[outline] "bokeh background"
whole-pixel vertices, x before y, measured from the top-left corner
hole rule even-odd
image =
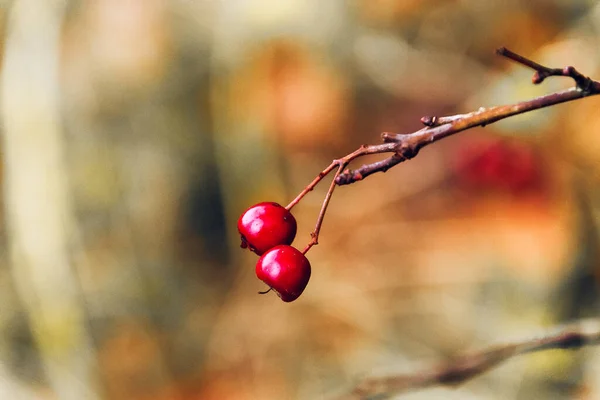
[[[412,132],[423,115],[448,115],[523,100],[571,85],[569,79],[552,78],[539,87],[530,84],[531,72],[493,55],[501,45],[555,68],[571,64],[586,74],[600,78],[600,6],[592,0],[485,1],[473,0],[44,0],[1,0],[0,5],[1,47],[2,205],[0,223],[0,399],[218,400],[335,398],[369,375],[418,372],[460,353],[536,334],[555,324],[597,315],[600,272],[598,221],[600,210],[600,99],[589,98],[465,132],[424,149],[415,159],[335,192],[318,244],[308,253],[314,272],[304,295],[287,305],[272,294],[256,295],[266,287],[254,275],[255,255],[241,250],[235,222],[242,211],[257,201],[289,202],[328,163],[365,143],[378,143],[380,132]],[[574,352],[554,351],[520,357],[456,389],[431,389],[397,397],[411,399],[600,399],[600,352],[590,348]],[[309,239],[328,183],[323,183],[294,209],[300,228],[295,244],[302,248]]]

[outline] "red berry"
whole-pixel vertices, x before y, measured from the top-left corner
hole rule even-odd
[[[295,248],[288,245],[279,245],[267,251],[258,261],[256,265],[256,274],[259,279],[266,283],[269,287],[275,291],[284,302],[290,302],[295,300],[301,295],[308,283],[311,273],[311,267],[309,262],[305,255]]]
[[[277,203],[271,202],[264,202],[252,206],[241,215],[238,221],[238,230],[241,235],[241,247],[244,248],[248,247],[258,255],[262,255],[268,250],[278,245],[284,244],[289,245],[293,242],[296,234],[297,226],[296,220],[288,210]]]
[[[534,151],[524,145],[507,141],[483,141],[475,143],[471,143],[457,152],[457,176],[460,183],[470,188],[481,189],[492,189],[517,194],[527,191],[534,191],[540,188],[543,179],[540,159]]]

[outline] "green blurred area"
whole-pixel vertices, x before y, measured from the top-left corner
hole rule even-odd
[[[424,115],[448,115],[525,100],[572,84],[556,77],[539,86],[531,85],[531,72],[493,54],[502,45],[553,68],[572,64],[586,75],[600,77],[600,7],[593,1],[538,0],[532,2],[415,0],[229,0],[123,0],[65,1],[6,0],[0,2],[2,69],[1,93],[3,205],[0,226],[0,399],[212,400],[333,398],[370,374],[414,372],[457,354],[539,331],[545,326],[597,314],[599,273],[598,232],[600,157],[600,100],[594,97],[528,114],[452,137],[424,149],[414,160],[335,191],[317,246],[308,253],[314,271],[307,289],[297,301],[286,305],[273,294],[257,295],[265,287],[254,275],[255,255],[240,249],[236,221],[242,211],[258,201],[290,202],[327,164],[366,143],[377,144],[381,132],[413,132]],[[550,399],[600,399],[599,351],[592,348],[576,353],[551,352],[514,360],[459,388],[415,392],[405,398]],[[293,209],[300,228],[294,245],[301,248],[309,241],[328,183],[324,182]]]

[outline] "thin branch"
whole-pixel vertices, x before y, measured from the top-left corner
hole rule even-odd
[[[431,370],[412,375],[399,375],[380,378],[370,378],[360,383],[349,393],[339,398],[339,400],[352,400],[376,398],[383,399],[402,392],[436,386],[448,386],[455,387],[488,371],[499,364],[519,355],[553,349],[578,349],[585,346],[596,345],[600,344],[600,320],[593,319],[566,326],[544,336],[525,340],[510,344],[492,347],[480,352],[459,356],[454,360]]]
[[[553,76],[561,76],[573,78],[575,86],[569,89],[513,104],[480,109],[470,113],[447,116],[423,116],[420,121],[427,127],[408,134],[398,134],[386,133],[382,134],[382,140],[386,143],[396,143],[396,147],[391,150],[385,150],[380,148],[376,151],[376,146],[362,146],[373,150],[369,154],[390,152],[395,154],[387,159],[362,166],[358,169],[345,171],[337,177],[336,181],[338,185],[350,184],[363,179],[367,176],[377,172],[384,172],[396,165],[415,156],[419,150],[430,144],[459,132],[479,126],[483,127],[490,124],[509,117],[562,103],[600,94],[600,82],[591,79],[578,72],[574,67],[569,66],[562,68],[548,68],[513,52],[505,48],[497,49],[498,54],[534,70],[533,83],[538,84],[548,77]]]
[[[393,152],[396,146],[396,145],[383,144],[379,145],[363,145],[353,152],[338,160],[333,160],[331,164],[319,173],[315,179],[300,192],[294,200],[288,204],[285,208],[290,210],[307,194],[314,189],[319,182],[326,176],[342,163],[347,164],[358,157],[370,154],[375,154],[389,152]]]
[[[559,68],[549,68],[542,65],[515,53],[504,47],[502,47],[496,50],[496,54],[507,58],[513,61],[522,65],[530,68],[536,71],[537,75],[541,80],[532,79],[534,84],[538,84],[542,82],[545,77],[552,76],[563,76],[563,70]]]
[[[334,161],[326,168],[317,175],[317,177],[298,194],[296,198],[285,207],[287,210],[291,210],[304,196],[314,189],[318,183],[334,169],[337,165],[336,161]]]
[[[567,66],[563,68],[548,68],[513,52],[503,47],[496,50],[496,53],[518,63],[533,69],[535,72],[532,78],[532,83],[539,84],[543,82],[547,77],[554,76],[562,76],[572,78],[575,82],[577,87],[583,91],[598,90],[598,84],[589,78],[580,73],[573,66]]]
[[[394,153],[393,155],[383,160],[375,162],[370,164],[366,164],[357,169],[353,170],[346,169],[343,173],[338,175],[335,179],[335,183],[339,185],[349,184],[363,179],[376,172],[384,172],[396,165],[407,159],[405,156],[399,153]]]

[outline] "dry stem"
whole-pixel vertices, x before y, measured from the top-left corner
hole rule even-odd
[[[499,364],[519,355],[552,349],[577,349],[585,346],[600,344],[600,320],[594,319],[560,328],[553,333],[541,337],[524,340],[510,344],[491,347],[483,351],[460,356],[453,360],[429,371],[425,371],[412,375],[398,375],[379,378],[370,378],[365,380],[358,385],[349,393],[339,398],[339,400],[353,400],[374,398],[383,399],[402,392],[429,387],[444,385],[454,387],[486,372]]]

